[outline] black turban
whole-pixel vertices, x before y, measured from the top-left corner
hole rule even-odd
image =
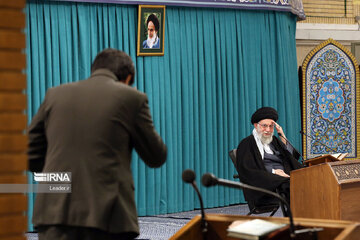
[[[263,107],[256,110],[256,112],[252,115],[251,120],[251,122],[252,124],[257,123],[262,120],[265,119],[271,119],[275,121],[279,120],[278,119],[278,115],[277,111],[273,108],[269,107]]]

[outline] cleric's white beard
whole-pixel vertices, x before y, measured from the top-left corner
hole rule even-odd
[[[156,42],[157,38],[157,34],[155,32],[152,38],[149,38],[148,36],[147,42],[147,46],[148,44],[149,48],[152,48],[153,46]]]
[[[260,140],[263,144],[267,144],[267,145],[271,143],[273,139],[273,131],[269,137],[263,135],[263,133],[261,133],[260,126],[257,127],[257,132],[260,138]]]

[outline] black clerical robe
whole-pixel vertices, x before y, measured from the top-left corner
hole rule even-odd
[[[241,141],[237,149],[237,163],[236,165],[240,180],[243,183],[273,191],[283,183],[288,182],[289,178],[284,177],[268,172],[265,167],[261,154],[257,146],[254,136],[250,135]],[[272,143],[271,143],[276,150],[280,152],[282,160],[283,160],[284,172],[290,175],[290,170],[298,169],[302,167],[298,161],[299,155],[296,151],[292,154],[288,151],[285,145],[278,138],[274,136]],[[259,192],[244,190],[245,199],[248,201],[256,201],[265,195]]]

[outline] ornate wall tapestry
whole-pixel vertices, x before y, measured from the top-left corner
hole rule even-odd
[[[348,153],[346,159],[353,159],[360,158],[359,149],[360,104],[359,87],[359,67],[354,56],[346,48],[333,39],[329,39],[312,50],[305,59],[302,66],[303,74],[303,131],[307,136],[303,135],[303,142],[304,158],[309,159],[323,154],[344,153]]]
[[[297,16],[300,19],[304,20],[306,16],[304,10],[302,0],[59,0],[62,1],[85,2],[102,3],[122,4],[143,5],[155,5],[178,6],[195,7],[226,8],[248,9],[259,10],[284,11],[290,12]]]

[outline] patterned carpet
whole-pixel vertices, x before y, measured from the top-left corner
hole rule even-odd
[[[200,215],[200,210],[193,211],[184,212],[169,214],[143,217],[139,217],[140,235],[137,239],[146,240],[150,239],[153,240],[167,240],[196,215]],[[206,209],[204,213],[232,214],[235,215],[246,215],[249,210],[247,205],[241,204],[243,205],[235,205],[227,207],[220,208]],[[38,240],[37,233],[27,233],[27,240]],[[274,216],[282,217],[282,213],[279,209]],[[269,216],[269,214],[263,214],[257,216]]]

